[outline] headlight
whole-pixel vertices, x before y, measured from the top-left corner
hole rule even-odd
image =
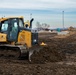
[[[33,42],[37,42],[36,38],[35,40],[34,38]]]

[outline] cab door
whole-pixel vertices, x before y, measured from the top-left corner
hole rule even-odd
[[[11,21],[10,25],[11,23],[10,27],[9,36],[9,41],[15,41],[16,42],[17,41],[18,33],[18,26],[19,28],[18,23],[18,19],[11,19],[10,23]]]

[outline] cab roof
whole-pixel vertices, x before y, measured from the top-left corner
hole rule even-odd
[[[23,16],[15,17],[17,16],[13,17],[4,17],[0,18],[0,22],[6,20],[7,20],[11,18],[22,18],[23,20]]]

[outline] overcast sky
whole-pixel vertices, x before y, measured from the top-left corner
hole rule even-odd
[[[32,10],[30,11],[32,12],[28,12],[30,13],[28,14],[33,13],[33,17],[35,17],[36,21],[39,20],[37,21],[45,22],[51,25],[51,27],[58,27],[56,26],[61,27],[62,27],[61,24],[62,26],[62,21],[61,20],[62,16],[61,15],[63,10],[65,14],[65,26],[67,27],[72,25],[75,26],[76,24],[75,19],[76,21],[76,0],[1,0],[0,3],[0,10],[1,8],[0,12],[3,12],[1,13],[0,14],[1,16],[2,13],[6,13],[7,12],[8,14],[7,9],[5,11],[5,8],[9,8],[8,12],[9,11],[11,11],[9,10],[13,11],[10,13],[14,14],[12,12],[14,12],[15,14],[15,10],[11,10],[13,8],[14,9],[23,9],[24,10],[25,8],[25,11],[30,10],[28,11]],[[21,11],[20,13],[22,13]]]
[[[22,8],[27,9],[39,9],[44,10],[42,9],[47,9],[47,10],[51,8],[65,9],[68,8],[76,8],[76,0],[1,0],[0,3],[0,8],[20,8],[24,9]]]

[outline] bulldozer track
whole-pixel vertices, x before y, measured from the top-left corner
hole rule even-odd
[[[19,59],[23,58],[27,56],[27,51],[26,47],[22,46],[18,46],[12,45],[14,46],[10,45],[0,45],[0,57],[6,57],[15,59]]]

